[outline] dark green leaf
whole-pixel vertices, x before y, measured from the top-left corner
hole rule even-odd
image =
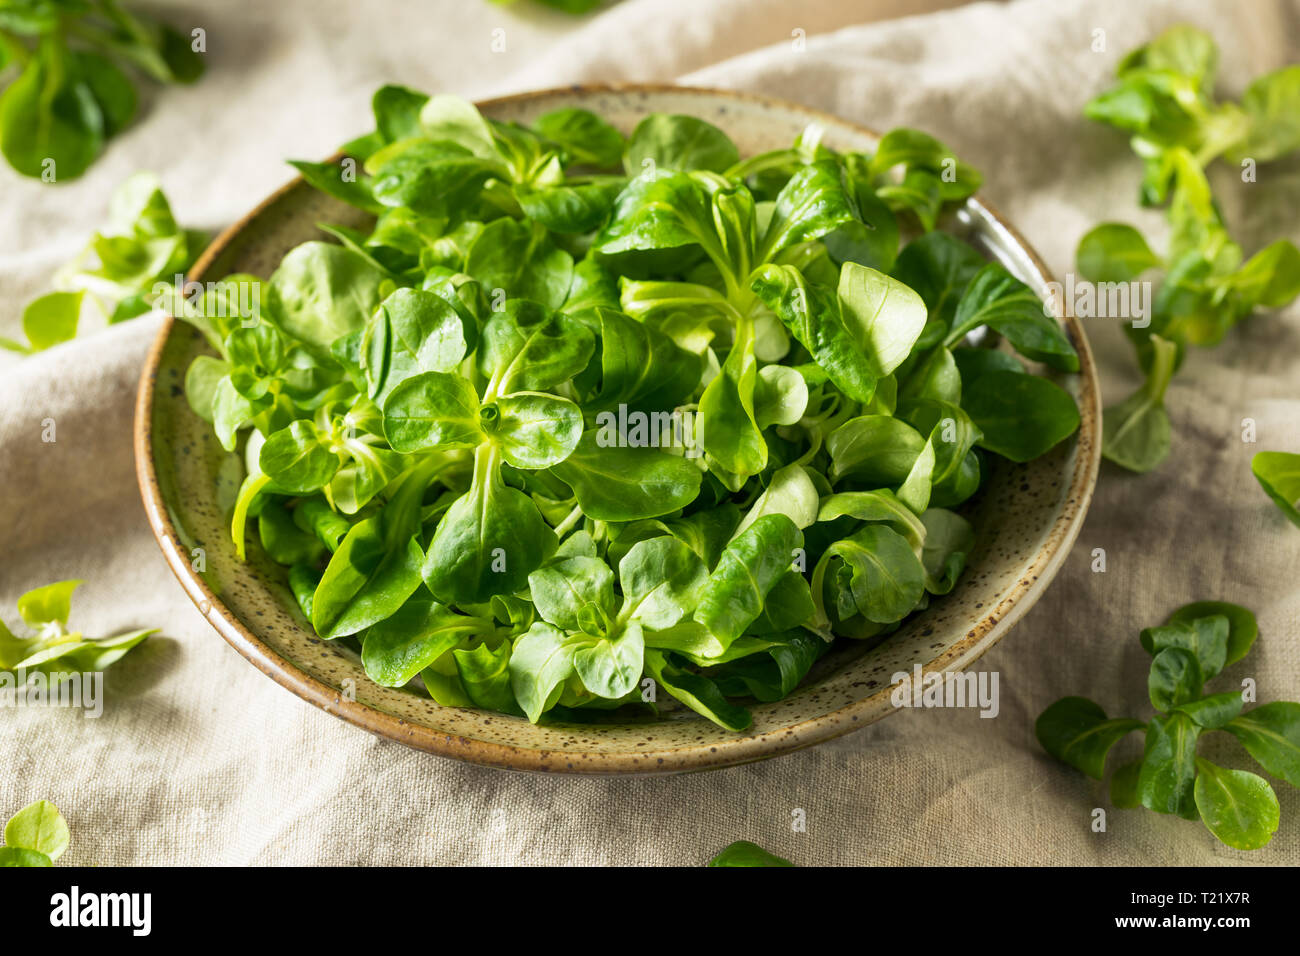
[[[941,184],[942,198],[946,201],[958,200],[973,194],[979,187],[983,178],[977,170],[959,161],[948,147],[930,135],[918,130],[906,128],[897,128],[888,132],[881,140],[871,160],[870,168],[873,175],[879,176],[900,165],[908,170],[923,169],[935,174]]]
[[[404,207],[429,217],[448,217],[462,211],[489,178],[501,171],[496,164],[455,143],[442,140],[413,139],[400,141],[368,157],[365,168],[371,175],[371,191],[375,200],[386,207]]]
[[[385,208],[373,198],[368,180],[363,177],[358,177],[354,168],[334,162],[312,162],[291,160],[290,165],[297,169],[311,186],[327,194],[358,208],[377,215]]]
[[[860,221],[852,184],[848,182],[839,164],[830,160],[804,165],[790,179],[777,196],[767,228],[757,254],[758,261],[771,261],[790,246],[822,238],[840,228]]]
[[[476,450],[474,480],[469,490],[452,504],[438,524],[423,567],[423,579],[435,597],[447,604],[479,604],[495,595],[513,593],[526,587],[530,575],[556,546],[555,533],[547,526],[534,502],[527,495],[505,485],[501,479],[495,451],[487,443]]]
[[[766,467],[768,458],[767,446],[756,418],[754,407],[754,397],[757,381],[757,361],[754,354],[754,323],[746,319],[737,329],[736,338],[718,375],[709,383],[699,401],[698,418],[698,438],[705,452],[725,470],[741,477],[757,474]]]
[[[726,693],[745,694],[765,702],[777,701],[789,696],[819,658],[830,647],[826,641],[800,628],[793,628],[771,635],[776,643],[765,651],[744,657],[711,670],[710,675],[715,678]],[[789,572],[780,581],[798,581],[807,592],[807,579],[795,572]],[[769,595],[769,606],[783,584],[779,583]],[[813,607],[809,598],[809,611]]]
[[[645,117],[634,130],[628,142],[624,162],[625,169],[630,176],[642,174],[649,163],[658,168],[685,171],[700,169],[721,173],[739,161],[738,151],[726,134],[711,124],[692,116],[655,113]]]
[[[380,518],[368,518],[354,525],[339,547],[326,570],[313,598],[313,626],[324,639],[331,639],[355,633],[388,617],[398,609],[419,585],[424,553],[413,538],[404,547],[394,552],[387,551]]]
[[[714,682],[707,678],[670,664],[662,652],[647,648],[645,652],[645,668],[663,690],[684,704],[725,729],[742,732],[752,724],[752,715],[745,709],[730,703]]]
[[[541,223],[553,232],[568,234],[587,233],[599,228],[605,221],[613,207],[614,201],[627,182],[621,178],[610,177],[601,180],[583,183],[575,182],[541,188],[515,186],[514,194],[526,216]]]
[[[1049,380],[1020,372],[992,371],[979,377],[964,396],[964,408],[983,435],[979,442],[980,446],[1018,462],[1030,461],[1044,454],[1079,428],[1080,420],[1077,405],[1070,394]]]
[[[811,354],[818,364],[844,393],[857,401],[868,402],[874,397],[880,362],[869,360],[860,341],[846,324],[837,299],[818,287],[808,285],[802,274],[792,266],[765,265],[755,272],[751,281],[752,289],[769,309],[773,311],[789,331]]]
[[[419,136],[422,132],[420,121],[420,112],[429,99],[428,95],[397,85],[385,85],[376,91],[372,98],[372,107],[378,131],[387,143]]]
[[[362,661],[368,677],[383,686],[402,687],[423,670],[472,635],[485,630],[482,620],[457,613],[436,601],[421,588],[389,617],[375,624],[365,632],[362,649]]]
[[[563,462],[549,470],[572,488],[583,511],[588,517],[604,521],[627,521],[669,514],[694,500],[700,492],[701,471],[689,461],[653,448],[601,447],[596,429],[583,434],[575,451]]]
[[[1295,786],[1300,786],[1300,703],[1280,701],[1263,705],[1233,719],[1223,728],[1238,738],[1247,751],[1269,773]]]
[[[1181,705],[1197,699],[1201,695],[1204,679],[1197,657],[1190,651],[1177,646],[1170,646],[1156,652],[1152,662],[1148,682],[1149,695],[1152,703],[1158,710],[1168,713]]]
[[[419,586],[424,554],[415,536],[419,529],[419,504],[429,472],[428,467],[417,465],[402,479],[385,507],[376,516],[363,519],[352,526],[333,555],[313,598],[312,624],[319,635],[328,640],[358,632],[394,614]]]
[[[1258,636],[1258,625],[1253,613],[1240,605],[1219,601],[1198,601],[1183,606],[1172,612],[1166,624],[1190,623],[1202,618],[1221,616],[1228,620],[1229,626],[1225,666],[1241,659],[1247,654]]]
[[[88,84],[68,74],[64,61],[67,51],[60,38],[52,35],[42,38],[40,45],[21,73],[0,96],[0,150],[13,168],[26,176],[64,181],[81,176],[102,150],[105,133],[104,114]]]
[[[1002,335],[1022,354],[1059,370],[1077,372],[1079,368],[1078,356],[1055,318],[1048,314],[1037,294],[998,263],[989,263],[980,270],[970,282],[957,307],[953,328],[944,339],[946,345],[956,345],[966,334],[985,324]]]
[[[469,247],[464,271],[478,280],[489,293],[499,289],[509,298],[527,299],[552,309],[559,308],[567,299],[573,275],[573,259],[567,252],[555,246],[544,228],[503,217],[488,224]]]
[[[511,300],[506,302],[502,311],[494,312],[482,331],[482,340],[477,357],[479,370],[497,395],[519,390],[548,390],[583,371],[594,351],[594,338],[587,328],[563,315],[528,301]]]
[[[1162,813],[1175,813],[1187,819],[1195,819],[1197,814],[1193,791],[1196,768],[1196,745],[1201,729],[1189,716],[1176,712],[1166,716],[1153,717],[1148,727],[1142,767],[1139,777],[1138,794],[1144,807]],[[1162,653],[1181,654],[1194,661],[1187,653],[1171,650]]]
[[[633,409],[664,410],[673,408],[696,389],[703,373],[703,357],[680,348],[670,338],[651,326],[611,309],[597,308],[596,313],[600,323],[601,355],[601,383],[599,393],[583,407],[589,412],[616,411],[621,404]]]
[[[1221,671],[1227,659],[1229,632],[1229,619],[1222,615],[1214,614],[1192,618],[1183,618],[1158,627],[1144,629],[1141,633],[1140,640],[1144,649],[1154,656],[1166,648],[1181,648],[1188,651],[1196,658],[1202,677],[1207,681]]]
[[[1208,696],[1179,705],[1176,710],[1189,716],[1200,726],[1205,729],[1220,729],[1240,714],[1243,706],[1242,693],[1233,691]]]
[[[1102,708],[1090,700],[1080,697],[1066,697],[1055,702],[1040,715],[1035,724],[1035,733],[1040,743],[1049,754],[1098,780],[1102,779],[1106,757],[1113,746],[1131,732],[1143,729],[1144,725],[1139,721],[1127,718],[1108,719]]]
[[[1117,807],[1125,809],[1136,809],[1142,805],[1138,793],[1138,784],[1142,763],[1141,759],[1123,765],[1114,771],[1111,778],[1110,791],[1111,802]]]
[[[116,135],[128,126],[136,113],[137,95],[134,87],[128,77],[110,61],[99,54],[87,51],[75,51],[69,59],[68,66],[71,75],[84,84],[96,102],[103,116],[103,131],[105,138]]]
[[[952,325],[958,305],[972,279],[987,263],[972,246],[946,233],[930,232],[911,241],[901,252],[893,270],[893,276],[920,294],[927,307],[930,321],[939,324],[945,335]]]
[[[827,438],[827,448],[832,460],[830,478],[836,480],[851,475],[869,484],[880,485],[896,485],[906,479],[917,457],[925,447],[926,439],[914,428],[900,419],[885,415],[867,415],[849,420]]]
[[[566,107],[541,115],[534,124],[534,128],[541,136],[564,149],[574,162],[605,168],[620,165],[625,144],[624,138],[619,131],[595,114],[585,109]]]

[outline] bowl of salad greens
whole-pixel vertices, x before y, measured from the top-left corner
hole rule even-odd
[[[478,103],[388,86],[374,94],[375,129],[324,162],[294,162],[301,175],[216,240],[181,287],[157,292],[167,318],[141,380],[136,427],[138,470],[147,513],[171,567],[218,632],[272,679],[347,721],[425,751],[518,770],[601,773],[670,772],[756,760],[822,741],[887,715],[898,674],[963,669],[1000,638],[1048,586],[1082,523],[1098,468],[1098,385],[1083,329],[1043,306],[1049,275],[1034,253],[975,193],[981,175],[930,134],[906,128],[879,135],[812,109],[726,92],[669,87],[558,89]]]

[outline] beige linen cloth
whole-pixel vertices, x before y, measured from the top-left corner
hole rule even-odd
[[[73,827],[68,864],[700,864],[734,839],[751,839],[801,864],[1175,864],[1300,863],[1300,795],[1279,782],[1283,825],[1270,847],[1251,855],[1222,848],[1199,824],[1139,811],[1110,811],[1106,833],[1090,829],[1092,808],[1109,806],[1102,787],[1045,757],[1031,734],[1034,717],[1060,695],[1088,694],[1113,714],[1149,715],[1138,631],[1193,598],[1231,599],[1257,611],[1262,638],[1218,687],[1252,676],[1263,699],[1300,699],[1300,530],[1286,524],[1252,479],[1248,458],[1260,448],[1300,450],[1300,310],[1252,318],[1216,350],[1193,354],[1167,396],[1175,428],[1174,452],[1158,472],[1140,478],[1105,466],[1087,522],[1069,560],[1039,604],[978,666],[1001,672],[1001,714],[990,721],[971,711],[906,711],[845,738],[766,763],[655,780],[524,776],[422,755],[344,724],[273,684],[239,657],[204,622],[166,568],[141,512],[132,463],[131,414],[139,368],[157,325],[139,320],[0,367],[0,614],[12,623],[19,593],[59,578],[84,578],[73,623],[96,635],[149,625],[163,630],[107,673],[104,717],[44,708],[0,709],[0,819],[37,797],[56,801]],[[1081,105],[1105,85],[1120,55],[1173,22],[1190,21],[1213,32],[1222,47],[1221,90],[1236,96],[1253,75],[1300,60],[1300,2],[1026,0],[936,11],[953,3],[627,0],[579,22],[521,4],[232,0],[219,4],[170,4],[171,19],[208,30],[210,72],[197,87],[148,92],[147,111],[82,181],[49,189],[0,169],[0,334],[15,334],[21,307],[103,219],[109,190],[135,168],[157,169],[183,223],[219,229],[292,175],[282,158],[316,158],[368,127],[368,94],[383,81],[477,96],[579,81],[656,80],[739,88],[806,103],[881,129],[905,123],[934,132],[987,175],[983,194],[1021,229],[1059,276],[1071,268],[1076,240],[1096,220],[1125,219],[1159,235],[1162,217],[1135,207],[1139,169],[1122,136],[1082,119]],[[1300,241],[1294,219],[1300,164],[1265,166],[1251,186],[1224,169],[1215,182],[1232,226],[1249,251],[1280,234]],[[1108,403],[1128,393],[1138,380],[1118,326],[1089,321]],[[1228,765],[1247,766],[1234,741],[1217,750]],[[1256,421],[1258,444],[1241,441],[1244,418]],[[45,418],[55,419],[57,442],[41,442]],[[1104,574],[1090,569],[1096,548],[1108,556]],[[1141,746],[1132,736],[1119,753],[1126,760]]]

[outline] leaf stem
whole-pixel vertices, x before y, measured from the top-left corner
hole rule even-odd
[[[561,538],[576,525],[583,516],[582,510],[580,505],[575,505],[568,515],[557,525],[554,528],[556,535]]]

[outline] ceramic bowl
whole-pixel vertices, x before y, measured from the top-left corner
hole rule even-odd
[[[138,477],[148,518],[172,570],[217,632],[254,666],[292,692],[352,724],[423,751],[491,766],[533,771],[609,774],[664,773],[725,766],[780,755],[860,728],[891,713],[890,680],[896,672],[956,671],[967,667],[1007,633],[1049,586],[1084,520],[1098,470],[1100,437],[1099,390],[1092,356],[1081,325],[1069,318],[1064,325],[1080,356],[1080,373],[1056,378],[1077,398],[1083,423],[1075,437],[1029,465],[998,462],[979,496],[963,509],[978,531],[978,545],[957,587],[876,647],[836,646],[791,696],[777,703],[752,705],[753,727],[744,733],[729,732],[682,708],[651,718],[599,724],[537,726],[497,713],[438,706],[419,688],[382,688],[367,680],[357,654],[317,638],[300,615],[281,570],[252,547],[248,563],[238,561],[229,534],[230,508],[243,471],[238,457],[222,451],[210,428],[188,409],[183,388],[186,369],[196,356],[212,353],[199,333],[183,322],[167,321],[149,355],[139,389],[135,434]],[[786,146],[811,121],[824,125],[826,145],[842,150],[872,150],[878,137],[869,130],[805,107],[725,91],[642,86],[556,89],[490,100],[479,105],[490,118],[528,122],[542,113],[568,104],[593,109],[627,132],[650,112],[688,113],[707,119],[730,133],[744,155]],[[289,248],[320,235],[317,222],[365,226],[365,215],[295,180],[217,238],[190,273],[193,280],[215,280],[235,271],[268,276]],[[1050,277],[1037,255],[985,202],[974,197],[944,223],[1041,292]],[[195,571],[194,548],[203,548],[205,570]]]

